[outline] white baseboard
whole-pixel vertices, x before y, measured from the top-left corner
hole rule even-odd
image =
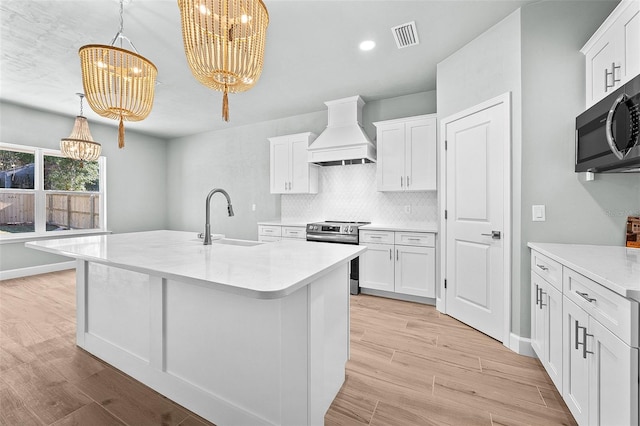
[[[2,271],[0,271],[0,281],[28,276],[36,275],[70,269],[74,269],[76,265],[76,261],[69,261],[63,262],[36,266]]]
[[[511,332],[510,337],[510,343],[509,348],[513,351],[521,355],[532,357],[538,357],[533,350],[531,344],[531,338],[524,338]]]

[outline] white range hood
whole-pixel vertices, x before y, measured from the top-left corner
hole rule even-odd
[[[335,165],[369,163],[376,161],[376,147],[368,137],[361,126],[362,114],[362,108],[365,103],[359,95],[347,98],[325,102],[328,108],[328,126],[308,148],[308,162],[325,166],[330,165]]]

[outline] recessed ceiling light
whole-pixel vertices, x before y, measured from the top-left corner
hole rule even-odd
[[[361,42],[359,46],[360,49],[364,51],[368,51],[373,49],[375,46],[376,45],[374,41],[370,40],[366,40],[362,42]]]

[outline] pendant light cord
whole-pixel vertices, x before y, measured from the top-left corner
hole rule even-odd
[[[119,32],[120,34],[124,34],[123,29],[124,25],[123,16],[123,0],[120,0],[120,6],[119,10],[120,16],[120,30]],[[122,49],[122,37],[120,40],[120,46]]]

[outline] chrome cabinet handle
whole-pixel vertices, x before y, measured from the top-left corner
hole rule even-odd
[[[399,252],[400,251],[396,250],[396,261],[399,261]]]
[[[542,290],[542,288],[539,289],[540,293],[540,310],[544,309],[543,308],[543,306],[547,306],[547,304],[543,302],[543,295],[548,294]]]
[[[588,293],[583,293],[576,290],[575,292],[589,303],[597,301],[595,300],[597,299],[589,297]]]
[[[402,176],[400,177],[401,183],[401,187],[403,187],[403,177]]]
[[[615,83],[620,81],[620,79],[616,79],[615,76],[615,71],[616,69],[620,69],[620,66],[616,66],[615,63],[612,63],[612,68],[610,73],[608,69],[605,69],[605,92],[607,92],[609,88],[611,88],[615,87]],[[612,82],[610,86],[608,77],[611,76],[611,80]]]
[[[536,286],[536,305],[537,307],[540,301],[539,291],[539,287],[536,283],[535,288]]]
[[[588,354],[592,354],[595,352],[587,350],[587,337],[593,337],[592,334],[587,333],[587,327],[583,327],[579,325],[578,321],[576,319],[575,324],[575,347],[576,351],[581,344],[582,346],[582,355],[585,360]],[[582,330],[583,340],[581,343],[578,338],[578,333],[581,328]]]
[[[548,271],[549,268],[543,265],[536,264],[536,266],[540,269],[544,271]]]
[[[390,260],[394,260],[392,258],[392,249],[389,249],[389,252]]]
[[[410,185],[410,180],[408,175],[406,178],[406,186],[409,187]]]

